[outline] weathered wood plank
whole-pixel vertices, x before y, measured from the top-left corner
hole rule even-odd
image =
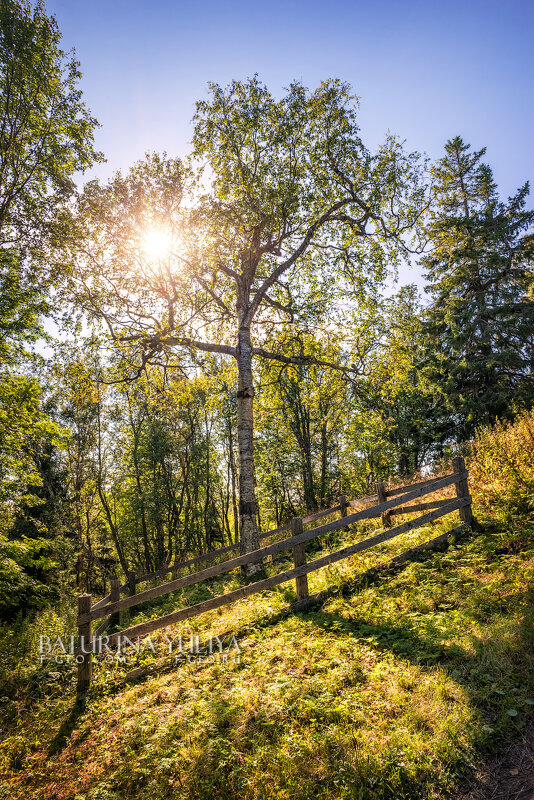
[[[284,539],[252,552],[209,567],[196,573],[184,576],[175,580],[139,593],[134,597],[127,597],[115,603],[97,609],[93,608],[88,614],[92,620],[106,615],[110,613],[134,606],[204,580],[226,573],[245,564],[256,563],[269,555],[274,555],[296,545],[362,520],[369,519],[379,516],[385,511],[415,499],[420,496],[432,492],[456,482],[464,476],[453,474],[436,480],[431,486],[420,487],[405,495],[387,501],[378,505],[355,513],[346,517],[335,520],[317,528],[306,531],[299,535]]]
[[[379,534],[307,563],[216,597],[171,613],[160,618],[136,625],[111,635],[109,639],[109,644],[115,644],[120,636],[131,638],[144,636],[155,630],[199,615],[249,596],[266,590],[280,584],[312,572],[381,543],[392,539],[404,533],[429,523],[442,516],[464,507],[468,502],[464,497],[451,501],[448,506],[431,511],[421,517],[384,531]]]
[[[307,524],[308,523],[337,512],[340,511],[340,505],[338,505],[324,509],[319,510],[308,515],[302,518],[303,524]],[[292,523],[290,522],[275,529],[260,534],[260,539],[267,538],[280,533],[291,530]]]
[[[402,487],[398,487],[391,489],[386,492],[389,497],[395,496],[399,494],[405,493],[413,490],[417,488],[423,487],[439,479],[434,477],[417,483],[410,485]]]
[[[373,501],[377,501],[378,499],[376,494],[373,495],[365,496],[348,501],[348,507],[360,507],[368,503]]]
[[[397,515],[411,513],[418,511],[429,510],[429,509],[441,507],[451,502],[451,497],[446,499],[433,501],[432,502],[422,503],[412,506],[402,507],[393,509],[390,513],[392,515]]]
[[[232,544],[204,554],[194,557],[183,562],[177,563],[168,567],[164,567],[157,571],[152,573],[147,573],[139,576],[136,580],[138,584],[155,578],[162,577],[166,575],[210,560],[220,555],[239,550],[239,544]],[[128,588],[128,584],[125,584],[120,588],[124,590]]]
[[[454,473],[465,476],[455,484],[456,493],[457,497],[469,497],[469,491],[464,459],[462,456],[455,456],[452,461]],[[463,508],[460,513],[461,520],[468,525],[472,525],[473,519],[471,503]]]
[[[104,620],[95,630],[93,634],[93,637],[97,638],[101,636],[105,631],[110,624],[112,618],[110,615],[108,618],[104,619]]]
[[[315,521],[331,514],[334,514],[341,511],[341,506],[342,505],[338,504],[327,509],[323,509],[308,515],[303,518],[303,524],[306,524],[310,522]]]
[[[307,574],[296,577],[296,593],[298,599],[303,599],[309,595]],[[305,548],[305,544],[298,544],[293,547],[293,552],[294,566],[297,567],[306,563]],[[292,521],[292,531],[294,536],[297,537],[303,532],[303,520],[300,518],[294,518]]]
[[[112,595],[108,594],[92,606],[92,610],[97,609],[105,605],[109,602],[110,602],[111,596]]]

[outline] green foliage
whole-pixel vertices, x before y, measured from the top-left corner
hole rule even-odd
[[[343,432],[349,389],[345,375],[320,364],[311,366],[301,365],[282,367],[275,362],[265,360],[258,370],[259,385],[256,423],[257,427],[256,448],[262,512],[277,525],[295,515],[333,504],[340,493],[343,480],[339,452]],[[306,351],[325,363],[341,363],[342,357],[338,336],[331,331],[328,340],[321,331],[300,338]],[[274,338],[271,345],[278,349],[281,345]],[[278,337],[283,339],[286,333],[282,332]]]
[[[42,410],[41,399],[41,389],[37,381],[5,372],[1,375],[0,388],[0,501],[7,504],[8,500],[12,509],[20,506],[21,502],[29,501],[28,487],[41,483],[36,465],[36,461],[45,446],[60,444],[62,440],[59,429]]]
[[[0,184],[0,228],[3,242],[15,238],[24,251],[38,243],[39,232],[51,222],[57,203],[73,190],[72,176],[75,171],[87,169],[99,155],[92,149],[93,133],[96,123],[81,100],[79,65],[72,56],[67,56],[60,46],[61,35],[54,17],[47,16],[43,2],[32,3],[27,0],[5,0],[0,7],[0,149],[2,160]]]
[[[44,539],[22,538],[12,539],[0,534],[0,616],[12,615],[18,611],[42,606],[57,596],[54,587],[32,576],[37,572],[48,571],[56,564],[46,555],[50,544]]]
[[[64,433],[50,418],[42,408],[41,389],[37,381],[5,371],[0,374],[0,544],[1,558],[0,581],[0,613],[11,612],[39,602],[51,594],[42,579],[53,564],[50,559],[50,544],[47,540],[51,533],[44,522],[39,520],[39,511],[46,495],[41,495],[42,479],[41,463],[51,449],[64,445]]]
[[[42,487],[42,461],[65,442],[61,431],[45,412],[40,384],[28,374],[39,361],[27,351],[27,346],[43,335],[39,317],[49,309],[44,293],[51,274],[44,254],[55,224],[58,206],[65,202],[74,189],[73,174],[90,166],[99,156],[93,149],[93,131],[96,124],[82,102],[78,83],[80,76],[77,62],[60,49],[61,36],[54,18],[47,15],[43,3],[7,0],[0,5],[0,433],[0,613],[40,603],[49,591],[41,580],[51,565],[49,539],[51,532],[44,521],[47,512],[35,510],[46,502]]]
[[[81,549],[77,565],[78,577],[88,589],[99,592],[110,575],[135,569],[142,574],[235,540],[236,485],[232,478],[231,452],[236,443],[225,373],[216,362],[205,364],[205,375],[189,376],[149,366],[134,384],[120,380],[123,373],[117,365],[102,366],[103,349],[96,339],[76,349],[69,345],[58,346],[50,374],[55,387],[52,399],[56,418],[70,433],[61,463],[66,484],[61,506]]]
[[[517,523],[522,535],[484,515],[485,529],[400,567],[384,570],[363,584],[359,580],[363,554],[346,564],[343,572],[313,575],[316,589],[339,580],[338,589],[322,606],[303,614],[284,614],[284,597],[255,597],[205,618],[204,633],[235,631],[242,651],[241,663],[174,666],[170,672],[151,675],[138,685],[94,686],[85,708],[75,705],[72,669],[35,667],[36,634],[65,635],[62,618],[47,612],[31,630],[25,627],[1,639],[0,653],[12,653],[6,685],[20,688],[13,698],[0,700],[5,711],[0,752],[12,798],[22,798],[30,790],[59,792],[65,796],[135,798],[141,793],[156,800],[171,798],[287,798],[291,800],[354,798],[383,800],[443,797],[444,790],[454,796],[482,757],[500,750],[509,737],[523,734],[531,718],[534,693],[531,665],[534,643],[532,579],[534,567],[534,533],[530,524]],[[377,558],[381,561],[393,554],[392,543]],[[486,484],[470,485],[481,496]],[[397,545],[403,550],[413,533]],[[85,768],[81,774],[76,765],[83,760]]]
[[[355,100],[346,84],[329,80],[312,92],[295,82],[279,101],[255,78],[226,87],[210,86],[210,99],[197,104],[192,164],[151,153],[124,175],[117,173],[105,186],[94,180],[86,185],[73,215],[65,217],[65,236],[57,241],[56,261],[63,272],[65,293],[113,331],[114,345],[130,343],[123,356],[132,373],[136,365],[161,358],[180,347],[232,354],[238,327],[247,324],[258,346],[279,322],[298,322],[303,329],[330,309],[341,291],[348,298],[373,290],[406,252],[406,244],[417,236],[417,225],[426,192],[418,153],[406,154],[392,136],[373,156],[365,147],[359,135]],[[155,256],[144,248],[144,236],[154,230],[165,230],[169,239],[168,250]],[[201,342],[198,332],[200,323],[205,339]]]
[[[121,357],[122,380],[140,378],[147,364],[184,368],[185,360],[207,352],[234,359],[237,365],[236,418],[240,534],[242,546],[250,551],[258,545],[253,437],[253,365],[257,357],[292,366],[318,364],[316,356],[302,345],[317,322],[325,322],[341,297],[350,305],[373,293],[407,253],[407,245],[416,238],[425,195],[424,172],[418,153],[406,153],[393,136],[372,155],[360,139],[354,95],[345,83],[329,79],[312,92],[296,81],[277,100],[256,77],[226,86],[210,85],[210,99],[197,104],[192,157],[188,164],[154,154],[104,185],[94,182],[87,185],[67,223],[69,236],[58,242],[57,263],[69,267],[63,271],[65,294],[109,332],[111,348]],[[155,228],[169,239],[164,252],[152,253],[142,244]],[[316,504],[310,465],[306,464],[305,504]],[[302,426],[293,413],[294,434],[300,436],[301,459],[309,461],[310,447],[302,442]],[[264,345],[275,343],[276,350],[268,351]],[[356,364],[345,368],[356,373]]]
[[[471,437],[477,427],[513,415],[513,402],[533,404],[534,303],[529,293],[532,281],[532,228],[534,212],[525,210],[528,183],[504,203],[498,199],[491,169],[481,161],[485,151],[471,152],[469,146],[457,137],[446,144],[446,154],[434,168],[434,208],[428,228],[431,250],[424,259],[432,302],[428,311],[424,331],[428,349],[428,376],[437,386],[445,401],[445,415],[454,420],[454,438],[458,441]]]
[[[40,316],[47,311],[48,306],[43,297],[36,289],[31,280],[24,270],[19,254],[16,249],[4,247],[0,251],[0,365],[12,364],[25,355],[27,343],[36,340],[42,333],[40,322]]]
[[[469,461],[469,467],[476,490],[476,500],[486,513],[500,516],[505,519],[511,519],[520,516],[532,519],[534,511],[534,461],[532,455],[534,448],[534,411],[520,413],[513,423],[504,421],[492,427],[479,430],[471,444],[471,457]]]
[[[361,402],[361,417],[379,420],[374,435],[374,448],[382,462],[382,475],[393,474],[406,477],[417,473],[443,455],[442,442],[449,429],[444,426],[442,397],[420,367],[425,355],[424,329],[422,319],[423,309],[415,284],[403,287],[394,295],[381,303],[374,312],[378,343],[369,361],[369,376]]]
[[[234,81],[225,89],[213,83],[210,87],[210,100],[198,102],[194,140],[195,156],[208,163],[213,173],[213,195],[209,225],[219,232],[218,248],[233,260],[248,243],[249,232],[256,229],[264,255],[258,274],[261,280],[310,232],[314,244],[326,246],[327,253],[324,259],[318,246],[311,249],[312,262],[307,257],[307,247],[303,251],[304,259],[294,259],[312,275],[342,263],[357,283],[372,285],[377,275],[384,274],[387,257],[392,264],[402,246],[397,236],[414,222],[423,190],[420,180],[418,154],[405,154],[393,136],[372,156],[361,139],[357,119],[357,100],[347,83],[330,79],[311,92],[298,82],[292,83],[283,97],[278,101],[256,77],[244,82]],[[376,243],[372,245],[364,233],[376,232]],[[291,281],[296,278],[296,269],[291,269]],[[387,231],[391,235],[381,238],[381,231]],[[328,218],[319,222],[324,213]]]

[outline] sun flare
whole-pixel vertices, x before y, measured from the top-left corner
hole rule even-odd
[[[173,245],[173,239],[170,230],[160,227],[154,227],[145,229],[141,236],[141,248],[145,256],[152,261],[159,261],[168,257],[171,253]]]

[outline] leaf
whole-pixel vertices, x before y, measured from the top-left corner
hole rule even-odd
[[[512,708],[510,709],[508,709],[506,713],[511,717],[515,717],[518,715],[518,711],[516,709]]]

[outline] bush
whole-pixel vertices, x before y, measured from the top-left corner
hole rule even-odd
[[[534,510],[534,410],[520,414],[513,422],[503,422],[479,431],[474,439],[468,464],[470,475],[469,481],[476,504],[487,513],[497,513],[500,517],[529,516]]]

